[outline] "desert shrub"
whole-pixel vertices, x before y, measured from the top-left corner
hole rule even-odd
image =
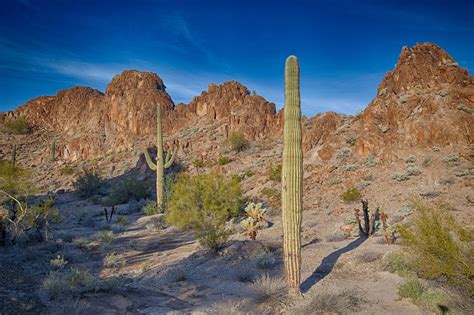
[[[218,160],[218,164],[220,165],[224,165],[229,163],[233,160],[232,159],[226,156],[220,156]]]
[[[342,148],[338,150],[337,150],[335,154],[335,156],[337,159],[341,159],[341,160],[349,158],[352,156],[352,150],[349,148]]]
[[[392,179],[394,179],[400,182],[402,181],[406,181],[410,178],[409,177],[406,173],[402,173],[400,171],[399,173],[395,173],[392,177]]]
[[[49,225],[50,222],[56,223],[60,222],[62,218],[59,213],[59,210],[53,207],[54,203],[54,197],[51,195],[49,195],[45,198],[40,200],[35,204],[26,209],[26,212],[23,218],[22,223],[24,229],[28,230],[35,229],[40,236],[41,236],[43,240],[48,240],[50,228]]]
[[[398,275],[403,276],[409,275],[412,272],[405,257],[404,257],[398,253],[394,252],[388,252],[383,256],[381,264],[383,270],[398,274]]]
[[[126,216],[119,216],[116,221],[117,224],[122,225],[127,225],[129,221],[128,217]]]
[[[360,262],[364,263],[368,263],[373,262],[381,258],[382,256],[383,255],[379,252],[374,251],[370,250],[364,250],[362,251],[356,255],[356,259]]]
[[[341,292],[323,292],[309,296],[305,299],[301,305],[297,305],[291,312],[293,314],[346,314],[353,313],[358,310],[360,306],[364,301],[359,295],[351,291],[343,291]]]
[[[422,165],[423,167],[427,167],[432,164],[432,160],[431,158],[427,156],[428,157],[425,157],[422,163]]]
[[[364,160],[364,165],[368,167],[374,167],[378,164],[378,160],[376,156],[372,154],[369,154]]]
[[[200,159],[195,159],[197,160],[194,160],[193,164],[196,168],[200,168],[204,166],[204,161]]]
[[[328,184],[331,185],[336,185],[342,183],[342,180],[338,178],[335,178],[328,180]]]
[[[271,278],[268,274],[264,274],[258,278],[252,283],[251,287],[255,292],[258,296],[258,297],[262,302],[275,303],[279,301],[284,297],[284,293],[285,283],[282,278]]]
[[[150,197],[149,185],[145,181],[140,181],[134,177],[130,177],[121,182],[113,188],[112,192],[108,197],[104,204],[106,206],[110,206],[128,203],[131,200],[137,200],[144,199]]]
[[[55,271],[51,272],[45,279],[43,283],[43,287],[45,288],[49,296],[54,299],[59,297],[64,294],[75,290],[79,292],[97,291],[100,287],[100,281],[86,270],[71,268],[68,272]]]
[[[418,166],[414,165],[409,165],[406,169],[406,175],[411,176],[416,176],[422,173],[421,169]]]
[[[343,166],[342,169],[343,172],[350,172],[355,171],[360,167],[356,164],[347,164]]]
[[[241,227],[245,229],[246,234],[248,235],[250,239],[255,240],[257,235],[258,231],[259,230],[265,227],[265,221],[264,216],[268,210],[262,206],[262,203],[255,203],[251,202],[246,206],[245,211],[248,217],[240,222]]]
[[[248,178],[254,176],[255,174],[255,172],[253,170],[249,169],[245,171],[243,175],[244,175],[244,178]]]
[[[338,229],[326,236],[326,241],[329,242],[337,242],[342,241],[348,238],[349,238],[350,235],[347,233]]]
[[[409,226],[404,226],[399,229],[400,234],[404,241],[405,249],[410,258],[409,263],[419,276],[426,279],[442,281],[449,285],[462,288],[468,290],[471,294],[474,293],[474,283],[471,281],[474,274],[474,258],[471,245],[474,240],[474,234],[472,230],[465,229],[454,220],[454,218],[447,213],[447,206],[442,204],[427,204],[418,200],[413,202],[413,205],[416,210],[412,224]]]
[[[243,197],[240,182],[234,178],[229,179],[217,173],[192,175],[180,174],[177,179],[170,200],[167,214],[166,215],[166,222],[179,228],[192,230],[203,245],[214,250],[218,250],[227,240],[229,233],[225,228],[225,224],[227,220],[239,214],[240,208],[243,203]]]
[[[409,156],[405,159],[405,163],[415,163],[417,159],[415,155],[411,155]]]
[[[13,196],[26,195],[30,194],[34,191],[34,187],[32,184],[32,173],[30,170],[20,167],[12,166],[10,162],[6,161],[0,161],[0,190],[4,191]]]
[[[17,118],[7,118],[4,122],[4,126],[7,132],[20,135],[28,134],[29,133],[31,129],[28,122],[25,117],[19,117]]]
[[[352,136],[351,136],[347,138],[346,139],[346,143],[350,145],[354,145],[356,142],[356,138]]]
[[[267,168],[267,172],[270,180],[274,181],[281,182],[282,176],[282,165],[280,164],[274,166],[271,162]]]
[[[99,231],[96,235],[96,237],[100,242],[102,246],[106,247],[110,245],[114,239],[114,234],[112,231],[106,230],[101,230],[103,231]]]
[[[459,158],[459,154],[455,153],[456,154],[452,154],[443,158],[442,157],[442,162],[446,163],[457,162],[458,162],[460,157]]]
[[[413,276],[409,276],[398,288],[398,294],[400,298],[408,298],[412,303],[420,306],[428,310],[437,311],[442,308],[447,308],[445,305],[448,299],[442,294],[436,291],[430,289],[421,283],[419,279]]]
[[[64,175],[71,175],[75,173],[75,169],[71,166],[68,165],[64,166],[61,170],[61,174]]]
[[[74,188],[78,191],[79,195],[86,198],[90,197],[96,194],[99,190],[102,184],[102,180],[98,173],[89,171],[86,171],[80,175],[73,183]]]
[[[225,300],[227,301],[213,303],[209,310],[206,311],[206,314],[213,315],[245,315],[250,313],[245,310],[249,308],[254,308],[254,305],[251,305],[248,301],[244,300]]]
[[[255,258],[255,262],[258,269],[263,269],[263,270],[267,269],[271,269],[275,266],[277,262],[275,257],[272,253],[265,251],[261,251]]]
[[[71,288],[66,278],[63,273],[53,271],[55,272],[50,272],[50,273],[45,279],[43,283],[43,286],[46,290],[49,296],[54,299],[67,292]]]
[[[241,152],[249,148],[250,143],[249,142],[242,133],[231,133],[225,143],[232,151]]]
[[[161,213],[161,211],[159,210],[155,201],[148,201],[143,208],[143,210],[146,215],[153,215]]]
[[[74,242],[75,245],[80,249],[88,249],[90,242],[90,240],[85,238],[77,238]]]
[[[270,203],[271,207],[276,208],[277,208],[280,206],[281,200],[281,190],[276,189],[274,188],[264,187],[261,191],[262,194],[268,198]]]
[[[114,268],[122,266],[125,262],[123,256],[114,252],[106,255],[106,256],[103,260],[103,266],[107,268]]]
[[[50,264],[52,268],[56,270],[64,268],[67,263],[68,263],[64,258],[63,256],[59,255],[57,255],[57,257],[51,260],[50,259]]]
[[[359,200],[362,196],[361,192],[356,188],[354,187],[352,187],[343,192],[340,196],[342,200],[346,202],[350,202],[354,201]]]

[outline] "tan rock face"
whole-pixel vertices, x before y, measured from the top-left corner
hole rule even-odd
[[[107,152],[136,149],[142,150],[144,146],[154,143],[156,135],[155,106],[159,102],[163,109],[163,121],[165,136],[188,153],[198,155],[209,150],[218,150],[216,132],[226,137],[230,132],[239,131],[249,139],[264,143],[281,137],[282,123],[282,111],[276,112],[275,105],[262,97],[251,95],[246,87],[235,81],[209,85],[208,90],[193,99],[188,105],[182,104],[175,106],[162,80],[154,73],[129,70],[114,77],[104,93],[85,87],[76,87],[60,92],[55,96],[45,96],[32,99],[11,114],[25,116],[35,125],[36,133],[54,134],[59,136],[58,153],[60,157],[72,161],[102,156]],[[427,43],[403,48],[395,68],[385,76],[378,89],[378,94],[359,117],[328,113],[303,120],[303,145],[306,152],[313,150],[319,160],[326,161],[332,158],[336,150],[351,145],[352,153],[361,156],[372,154],[380,155],[382,162],[400,158],[405,150],[415,147],[447,146],[473,142],[474,115],[460,108],[474,109],[474,80],[465,69],[459,68],[453,58],[437,46]],[[192,132],[183,138],[183,130],[197,128],[196,126],[213,127],[207,134],[201,134],[197,139]],[[200,145],[208,140],[209,145]]]

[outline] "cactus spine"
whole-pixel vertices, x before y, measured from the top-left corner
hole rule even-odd
[[[57,160],[56,159],[56,139],[54,139],[51,144],[50,160],[53,161]]]
[[[285,96],[284,119],[284,143],[282,177],[282,217],[284,236],[284,260],[289,290],[291,294],[300,295],[301,237],[302,205],[303,173],[303,164],[302,141],[301,118],[299,81],[299,66],[297,58],[294,55],[287,58],[285,66]]]
[[[163,210],[163,199],[164,191],[163,193],[164,179],[164,169],[169,168],[173,163],[176,156],[177,150],[175,150],[171,155],[169,150],[166,152],[166,156],[167,157],[163,158],[163,144],[162,123],[162,119],[161,108],[160,104],[157,104],[157,141],[156,145],[157,151],[156,163],[153,163],[152,159],[147,149],[146,148],[144,152],[147,163],[151,170],[156,171],[156,182],[157,208],[159,211]]]
[[[11,154],[11,161],[12,167],[16,167],[16,155],[17,145],[15,144],[13,144]]]

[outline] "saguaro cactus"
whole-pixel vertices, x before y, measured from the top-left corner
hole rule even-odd
[[[151,170],[156,171],[156,182],[157,208],[162,211],[163,207],[163,199],[164,191],[163,193],[164,179],[164,169],[169,168],[173,163],[177,152],[176,148],[171,155],[169,150],[167,150],[165,159],[163,157],[163,145],[162,122],[161,108],[160,104],[157,104],[157,141],[156,145],[157,151],[156,163],[153,162],[147,149],[146,148],[144,152],[147,163]]]
[[[300,293],[301,237],[302,205],[303,173],[303,164],[302,141],[301,118],[299,81],[299,66],[297,58],[294,56],[287,57],[285,68],[285,96],[284,119],[284,143],[282,177],[282,217],[284,236],[284,260],[288,283],[290,293],[297,295],[301,294]]]
[[[50,158],[51,161],[55,161],[56,159],[56,139],[53,139],[52,144],[51,142]]]
[[[11,163],[13,167],[16,167],[16,155],[17,145],[15,144],[13,144],[11,154]]]

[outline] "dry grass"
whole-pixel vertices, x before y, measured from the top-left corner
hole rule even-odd
[[[275,277],[270,277],[267,273],[258,278],[252,283],[251,287],[258,296],[258,299],[262,302],[270,303],[274,304],[280,301],[284,298],[285,294],[285,283],[283,279]]]
[[[340,292],[325,292],[307,296],[301,304],[297,305],[288,312],[288,314],[347,314],[358,310],[360,304],[364,302],[362,298],[356,293],[349,291],[344,291]]]

